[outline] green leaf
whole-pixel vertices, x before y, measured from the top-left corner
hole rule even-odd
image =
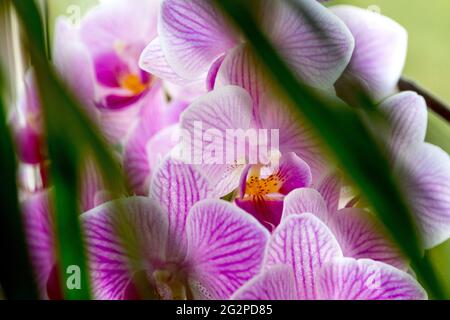
[[[26,243],[21,212],[19,205],[16,178],[16,174],[17,170],[14,149],[10,133],[6,124],[5,109],[3,96],[4,90],[1,71],[0,69],[0,174],[1,178],[0,189],[0,241],[2,244],[2,256],[4,258],[0,264],[0,282],[5,294],[6,298],[22,300],[25,299],[37,299],[38,297],[36,285],[33,278],[32,269],[29,259]]]
[[[285,96],[290,104],[294,105],[313,128],[351,180],[363,193],[367,201],[373,208],[399,246],[410,259],[413,267],[426,289],[436,298],[443,298],[445,294],[429,261],[422,257],[422,246],[409,208],[391,172],[391,168],[379,141],[374,136],[363,118],[372,115],[366,112],[362,118],[360,111],[342,104],[328,101],[300,82],[280,56],[259,28],[249,3],[237,0],[215,0],[216,4],[225,12],[243,34],[266,69],[273,82]],[[303,15],[309,15],[306,10]],[[301,6],[297,10],[303,10]]]

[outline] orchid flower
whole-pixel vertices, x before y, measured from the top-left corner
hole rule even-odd
[[[341,188],[341,183],[339,177],[335,174],[325,174],[314,186],[312,183],[312,176],[308,165],[294,153],[289,153],[282,156],[277,166],[249,165],[245,168],[241,177],[240,186],[240,194],[235,200],[237,205],[255,217],[265,226],[271,231],[279,224],[282,218],[285,204],[291,193],[295,193],[297,189],[312,188],[316,188],[316,190],[311,189],[320,197],[324,205],[320,207],[331,212],[337,211]]]
[[[283,210],[282,221],[293,215],[312,214],[321,220],[333,233],[340,246],[345,257],[357,259],[369,259],[382,262],[407,271],[408,267],[404,257],[388,235],[384,228],[372,214],[364,209],[354,208],[345,208],[334,211],[330,211],[322,195],[316,190],[309,188],[295,189],[285,197]]]
[[[206,180],[190,166],[167,159],[155,174],[152,183],[152,199],[135,197],[103,205],[83,215],[93,278],[93,289],[95,297],[99,299],[133,299],[139,297],[139,284],[147,282],[153,295],[171,299],[227,299],[241,286],[259,272],[268,235],[267,231],[253,218],[238,208],[227,202],[212,199],[202,200],[208,198],[210,191]]]
[[[281,156],[280,164],[274,168],[268,168],[258,165],[248,165],[242,174],[240,190],[240,195],[236,200],[237,205],[254,216],[271,232],[280,223],[283,209],[284,200],[285,196],[295,189],[310,186],[312,178],[308,165],[293,153]]]
[[[304,161],[311,169],[313,178],[319,178],[323,173],[324,161],[318,141],[307,127],[298,127],[296,122],[300,118],[294,111],[273,99],[265,98],[261,101],[259,113],[255,114],[253,101],[250,95],[244,89],[234,86],[226,86],[214,90],[194,101],[181,116],[181,127],[184,133],[193,140],[193,153],[201,156],[201,170],[209,177],[217,192],[221,196],[227,195],[238,187],[243,171],[247,164],[267,164],[272,157],[280,152],[282,156],[293,152]],[[242,151],[241,146],[248,142],[250,150]],[[240,135],[253,141],[245,142],[238,139]],[[216,154],[215,159],[208,159],[214,151]],[[236,136],[230,136],[230,130],[234,132]],[[195,159],[188,159],[191,163],[195,163]],[[231,149],[238,149],[233,155]],[[201,128],[197,128],[197,124],[201,124]],[[254,136],[248,134],[254,132]]]
[[[427,128],[427,108],[425,100],[414,92],[403,92],[385,100],[380,107],[387,114],[391,126],[389,142],[393,164],[397,175],[407,198],[410,202],[414,216],[423,239],[425,248],[433,248],[450,238],[450,159],[448,154],[439,147],[424,142]]]
[[[307,213],[302,215],[294,215],[286,218],[273,234],[268,244],[264,261],[264,270],[235,293],[232,298],[238,300],[387,300],[413,300],[426,299],[427,295],[425,291],[412,276],[389,265],[368,259],[362,259],[344,258],[342,251],[332,232],[316,217],[311,214]]]
[[[155,1],[138,0],[131,7],[127,1],[121,0],[113,0],[102,2],[83,17],[79,25],[74,26],[65,18],[58,19],[56,27],[54,53],[55,63],[63,77],[74,91],[90,109],[91,113],[96,114],[106,133],[113,141],[121,141],[126,135],[137,116],[142,105],[150,104],[155,91],[162,90],[161,85],[157,78],[140,69],[138,63],[140,54],[147,43],[156,37],[156,25],[158,8]]]
[[[260,67],[252,58],[248,45],[242,40],[240,35],[230,29],[227,21],[210,0],[163,0],[161,6],[159,20],[159,38],[155,39],[143,52],[140,65],[145,70],[158,75],[162,78],[175,77],[187,80],[207,79],[207,88],[213,89],[218,79],[226,85],[240,85],[249,91],[257,104],[262,79],[258,79]],[[299,2],[312,14],[313,26],[303,14],[288,2],[266,0],[261,2],[261,6],[257,14],[261,21],[264,29],[302,80],[315,87],[329,89],[341,75],[350,59],[354,44],[352,36],[342,21],[314,0],[303,0]],[[322,36],[315,32],[313,24],[323,27]],[[169,64],[171,72],[160,66]],[[162,55],[165,59],[162,63]]]
[[[406,30],[396,22],[380,14],[368,10],[347,5],[330,6],[330,10],[334,13],[347,25],[355,40],[355,48],[349,64],[346,70],[336,85],[339,94],[350,82],[355,81],[359,83],[362,87],[378,101],[387,97],[396,92],[398,83],[406,60],[408,39],[408,35]]]
[[[206,180],[190,166],[167,159],[155,173],[152,183],[153,198],[135,197],[112,201],[99,206],[82,215],[90,263],[94,297],[98,299],[130,299],[143,298],[142,286],[152,295],[170,299],[227,299],[242,285],[259,272],[269,233],[252,217],[237,207],[224,201],[213,199]],[[29,198],[24,205],[26,228],[32,260],[42,297],[56,299],[61,298],[56,255],[54,250],[53,224],[50,210],[49,193],[42,193]]]
[[[202,121],[204,133],[211,129],[221,131],[224,137],[227,129],[246,130],[251,128],[280,130],[280,152],[285,153],[294,152],[310,166],[314,181],[318,180],[323,174],[324,161],[317,142],[308,128],[294,112],[272,97],[267,88],[260,65],[254,59],[247,44],[241,40],[239,36],[230,31],[225,20],[210,1],[204,0],[188,1],[168,0],[162,2],[160,13],[160,37],[148,45],[141,57],[141,68],[167,79],[182,78],[190,80],[206,77],[209,89],[217,88],[214,92],[195,101],[182,116],[181,127],[194,136],[194,124]],[[314,1],[302,1],[303,5],[312,12],[317,25],[325,25],[324,36],[318,36],[306,18],[284,1],[264,1],[261,10],[262,20],[266,30],[301,78],[310,84],[325,89],[332,87],[349,61],[353,47],[353,39],[344,24],[325,8]],[[243,168],[240,159],[236,159],[236,164],[223,165],[225,162],[201,166],[211,180],[222,197],[237,188]],[[247,90],[250,96],[235,89],[228,88],[229,84],[238,85]],[[211,125],[210,121],[213,116],[219,118]],[[195,17],[188,20],[182,17]],[[196,150],[203,154],[205,150]],[[231,107],[230,103],[239,104]]]

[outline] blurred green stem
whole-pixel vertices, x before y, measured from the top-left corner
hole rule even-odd
[[[4,258],[0,264],[0,282],[7,299],[38,299],[37,289],[35,284],[25,238],[24,226],[18,200],[18,190],[16,180],[16,175],[17,169],[14,149],[10,133],[6,125],[5,109],[3,103],[3,94],[0,94],[0,171],[1,178],[0,189],[0,239],[2,255]],[[0,92],[3,93],[3,85],[0,78]]]
[[[44,27],[38,8],[34,1],[22,0],[14,0],[13,4],[21,20],[32,63],[35,70],[48,139],[48,146],[51,163],[51,178],[54,185],[54,199],[55,209],[54,216],[56,228],[59,270],[65,298],[78,300],[91,299],[88,268],[84,248],[83,238],[78,218],[79,212],[77,202],[77,176],[78,162],[82,154],[76,140],[71,119],[71,111],[70,106],[65,100],[64,90],[53,71],[47,60]],[[70,275],[66,271],[75,265],[80,269],[79,280],[81,287],[74,290],[65,285]]]
[[[422,96],[426,100],[428,108],[432,110],[435,113],[439,115],[450,124],[450,110],[445,104],[430,93],[412,81],[402,78],[398,84],[400,91],[413,91],[417,93]]]

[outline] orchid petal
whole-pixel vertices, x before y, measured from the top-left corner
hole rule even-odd
[[[147,195],[149,190],[149,183],[151,172],[149,157],[160,151],[155,148],[155,144],[149,147],[150,142],[155,135],[166,127],[171,126],[178,122],[180,114],[185,109],[186,103],[174,103],[167,105],[162,89],[154,93],[153,99],[149,100],[140,112],[139,121],[127,140],[125,144],[124,159],[125,172],[127,173],[131,186],[136,194],[143,195]],[[166,145],[173,145],[169,135]]]
[[[122,44],[143,46],[152,40],[156,35],[156,25],[158,10],[158,1],[136,0],[131,7],[128,1],[124,0],[109,0],[103,2],[88,12],[81,22],[80,31],[82,39],[91,52],[95,55],[107,52],[115,51],[117,46]]]
[[[394,153],[402,147],[402,145],[416,145],[425,141],[426,132],[428,123],[427,119],[428,115],[427,110],[427,106],[424,98],[413,92],[403,92],[387,99],[381,104],[380,109],[387,113],[389,122],[391,126],[391,134],[390,141],[392,145],[391,147]]]
[[[336,240],[328,228],[317,218],[311,214],[304,214],[299,216],[292,216],[285,219],[279,227],[274,232],[269,242],[266,254],[265,266],[269,267],[274,265],[283,264],[290,266],[294,274],[296,291],[300,300],[304,300],[319,299],[319,279],[317,276],[323,264],[336,258],[342,257],[342,252]]]
[[[212,2],[205,0],[164,0],[162,3],[159,24],[159,31],[161,40],[161,44],[167,60],[169,64],[177,74],[186,79],[196,79],[203,74],[207,73],[212,63],[227,51],[236,45],[235,37],[230,30],[223,16],[214,6]]]
[[[99,193],[104,192],[105,187],[102,175],[97,166],[95,162],[91,160],[87,160],[84,164],[81,179],[81,208],[83,212],[89,211],[102,203],[99,202]]]
[[[405,192],[411,202],[412,208],[422,235],[425,247],[430,248],[435,247],[450,238],[450,159],[448,154],[438,147],[425,143],[415,148],[410,148],[406,150],[400,150],[401,157],[399,160],[400,180],[403,184]]]
[[[82,215],[82,219],[86,237],[92,278],[93,294],[96,299],[105,300],[118,300],[126,298],[127,290],[135,273],[143,271],[152,272],[152,265],[165,258],[165,251],[167,240],[167,221],[166,216],[162,214],[159,207],[148,198],[135,197],[107,203]]]
[[[241,44],[241,45],[229,51],[225,57],[219,69],[215,82],[215,86],[218,87],[231,85],[238,86],[245,89],[249,93],[252,98],[254,106],[254,116],[258,115],[258,110],[262,97],[267,89],[267,80],[258,61],[247,44]]]
[[[17,129],[15,133],[15,137],[17,141],[17,154],[20,160],[26,164],[33,165],[38,165],[45,161],[45,157],[43,149],[42,137],[32,126],[26,125],[28,126],[22,127]]]
[[[215,87],[218,74],[221,67],[225,58],[225,54],[224,56],[219,57],[212,65],[207,75],[206,80],[206,87],[208,91],[212,91]]]
[[[364,210],[355,208],[347,208],[339,211],[333,218],[333,230],[345,256],[357,259],[361,259],[365,258],[386,263],[403,270],[407,270],[407,264],[405,259],[401,252],[385,231],[380,223],[369,213]]]
[[[166,58],[160,44],[160,38],[156,38],[146,47],[142,53],[140,58],[139,65],[142,69],[155,76],[162,79],[176,84],[185,85],[187,81],[182,78],[174,72],[167,62]]]
[[[335,173],[330,173],[332,174],[325,175],[320,181],[317,185],[317,191],[322,195],[327,205],[328,211],[331,215],[338,210],[339,203],[340,199],[341,187],[341,179],[339,175]]]
[[[203,153],[207,146],[205,142],[205,135],[209,133],[211,137],[211,144],[217,144],[217,148],[224,149],[227,136],[227,131],[235,129],[245,131],[251,128],[252,114],[252,102],[248,93],[240,87],[232,86],[226,86],[211,92],[194,101],[181,116],[181,124],[182,128],[188,130],[191,136],[195,138],[194,145],[202,146],[200,150],[194,150]],[[195,133],[196,125],[201,125],[201,135]],[[212,134],[217,131],[217,134]],[[220,164],[226,163],[225,161]]]
[[[337,16],[345,22],[355,39],[355,49],[352,58],[343,78],[344,84],[347,79],[359,81],[376,99],[382,99],[392,94],[395,90],[398,81],[401,75],[406,59],[408,36],[406,30],[401,26],[389,18],[362,8],[345,5],[338,5],[330,8]]]
[[[117,94],[110,94],[105,96],[101,101],[97,103],[97,108],[111,111],[118,111],[123,110],[135,104],[143,97],[143,93],[137,95],[126,93],[121,93]]]
[[[201,165],[197,167],[201,170],[208,179],[213,186],[215,194],[220,197],[224,197],[235,191],[238,188],[242,173],[245,168],[245,165],[235,164],[237,165]]]
[[[297,1],[299,9],[294,4],[283,1],[267,1],[263,11],[263,26],[267,33],[288,63],[293,67],[299,77],[308,84],[323,89],[330,89],[339,78],[349,62],[354,48],[354,41],[350,32],[343,22],[327,9],[315,1]]]
[[[170,253],[176,256],[183,255],[186,243],[185,240],[185,229],[187,216],[193,205],[199,201],[204,199],[211,198],[213,194],[210,186],[207,180],[193,166],[171,159],[169,156],[156,171],[151,182],[150,193],[150,197],[158,202],[161,206],[164,212],[168,215],[169,227],[173,239],[170,249],[176,251]]]
[[[95,56],[94,63],[96,78],[101,85],[112,88],[116,88],[120,87],[119,78],[122,74],[126,74],[130,72],[128,65],[116,52],[108,52]]]
[[[85,105],[88,112],[95,117],[94,101],[96,96],[95,87],[95,80],[94,67],[88,51],[78,39],[78,29],[71,25],[67,19],[63,18],[58,18],[56,22],[55,31],[55,36],[53,54],[55,66],[61,76],[66,82],[70,89],[76,94],[78,99]]]
[[[237,291],[232,297],[233,300],[260,300],[264,301],[275,300],[296,300],[293,272],[288,266],[283,265],[279,265],[273,267],[252,279]]]
[[[173,138],[175,136],[179,133],[179,125],[176,124],[161,130],[161,131],[156,134],[148,141],[147,146],[148,162],[150,171],[152,172],[158,168],[166,157],[167,157],[177,145]]]
[[[32,196],[22,203],[25,230],[31,261],[33,267],[36,280],[41,297],[47,298],[47,282],[56,260],[56,255],[54,245],[53,223],[51,217],[49,192],[44,192]]]
[[[282,196],[266,196],[262,198],[254,197],[242,199],[236,199],[236,205],[242,209],[249,213],[253,216],[265,227],[270,231],[272,231],[278,226],[280,222],[282,217],[283,207],[283,200]]]
[[[313,214],[319,218],[326,223],[329,221],[330,216],[325,202],[323,198],[318,191],[308,188],[304,188],[295,190],[288,194],[285,198],[283,213],[283,219],[284,219],[292,215],[300,215],[305,213],[309,213]]]
[[[136,103],[122,110],[110,110],[104,109],[99,112],[99,121],[101,125],[101,129],[108,141],[114,144],[123,144],[137,120],[141,107],[146,104],[147,99],[150,99],[149,96],[145,96],[145,97]]]
[[[259,108],[259,113],[258,117],[262,128],[270,130],[270,129],[279,130],[279,147],[282,154],[293,152],[309,165],[312,173],[313,181],[316,181],[323,173],[325,162],[320,142],[309,126],[305,122],[294,109],[288,105],[280,98],[276,98],[266,94],[262,98]]]
[[[194,101],[188,109],[181,115],[181,127],[189,132],[189,136],[193,138],[194,155],[201,155],[202,170],[216,188],[220,196],[224,196],[238,187],[239,181],[244,165],[240,165],[240,161],[246,156],[239,153],[228,154],[228,145],[234,146],[238,143],[243,142],[236,142],[234,138],[227,135],[232,130],[237,130],[245,135],[247,130],[251,128],[252,114],[252,102],[248,93],[241,88],[232,86],[226,86],[215,90]],[[208,163],[207,157],[210,156],[208,150],[214,150],[220,153],[220,159],[216,159],[218,163]],[[210,137],[209,141],[204,141],[206,136]],[[188,159],[196,163],[194,159]]]
[[[194,290],[194,295],[215,299],[229,299],[236,290],[260,272],[265,248],[269,234],[258,222],[243,211],[231,204],[224,201],[214,200],[205,200],[195,205],[188,218],[187,227],[188,252],[187,256],[192,265],[193,270],[190,276],[190,283]]]
[[[322,270],[321,275],[320,286],[323,299],[332,300],[420,300],[427,299],[427,295],[425,291],[412,276],[389,265],[369,260],[357,260],[345,258],[325,264]]]
[[[280,160],[280,165],[278,170],[277,175],[282,182],[282,186],[279,193],[286,195],[295,189],[307,187],[311,186],[312,179],[311,172],[309,166],[300,158],[296,154],[291,152],[282,156]]]

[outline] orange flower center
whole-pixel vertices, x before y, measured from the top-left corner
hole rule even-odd
[[[282,181],[279,176],[275,175],[271,175],[265,179],[261,179],[260,177],[255,175],[251,175],[248,179],[246,185],[246,194],[250,196],[260,197],[270,194],[278,193],[282,186]]]
[[[120,82],[121,86],[121,87],[132,92],[133,94],[137,95],[141,93],[146,90],[149,86],[149,83],[143,83],[138,75],[133,74],[129,74],[123,77],[122,78]]]

